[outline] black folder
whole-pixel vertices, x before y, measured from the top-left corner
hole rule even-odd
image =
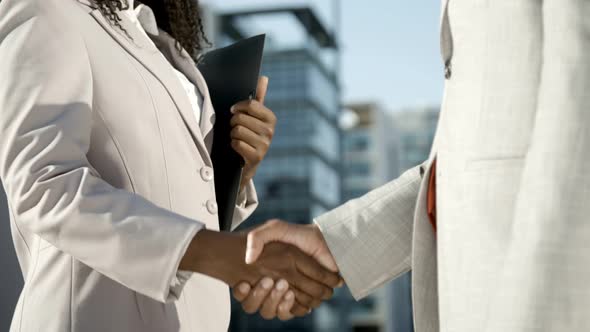
[[[231,129],[230,122],[232,115],[230,111],[231,106],[241,101],[255,98],[256,91],[261,67],[265,38],[265,34],[242,40],[229,46],[211,51],[204,55],[198,66],[208,85],[212,103],[216,113],[212,151],[212,159],[215,177],[215,187],[220,227],[222,231],[230,231],[241,181],[244,162],[240,155],[235,152],[231,146]]]

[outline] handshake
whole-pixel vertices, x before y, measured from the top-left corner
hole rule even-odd
[[[305,316],[324,301],[330,299],[333,294],[333,288],[342,286],[343,282],[339,275],[336,264],[317,226],[313,225],[296,225],[274,220],[248,232],[238,233],[221,233],[209,231],[202,231],[198,233],[180,265],[180,269],[198,272],[220,280],[232,287],[234,297],[241,302],[244,310],[249,313],[259,312],[264,319],[278,318],[284,320]]]

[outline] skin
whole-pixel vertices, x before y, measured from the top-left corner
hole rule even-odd
[[[294,296],[293,313],[303,315],[322,301],[331,298],[333,292],[333,288],[341,282],[338,274],[324,268],[314,259],[293,246],[283,243],[276,242],[267,244],[255,263],[251,264],[246,264],[243,258],[246,251],[247,233],[225,233],[206,230],[200,230],[194,238],[180,264],[180,269],[200,273],[218,279],[233,288],[244,282],[250,285],[255,285],[260,282],[264,289],[271,289],[267,282],[261,282],[266,277],[276,280],[285,280],[289,285]],[[279,302],[271,298],[272,302],[268,303],[265,312],[269,318],[274,309],[274,303]],[[247,308],[256,308],[255,302]]]
[[[231,143],[234,150],[243,157],[245,164],[243,172],[243,177],[241,185],[242,189],[252,180],[260,163],[261,163],[268,151],[271,143],[274,136],[277,119],[273,112],[264,105],[265,98],[269,81],[267,77],[262,76],[259,80],[257,88],[256,99],[239,102],[230,109],[233,114],[230,124],[232,128],[231,135],[232,140]]]
[[[287,281],[282,279],[275,284],[273,280],[269,278],[263,278],[252,291],[250,284],[243,282],[237,287],[233,289],[233,295],[242,305],[243,310],[248,313],[254,313],[258,311],[263,318],[268,320],[276,318],[285,321],[294,318],[294,315],[290,312],[295,303],[295,297],[294,292],[289,290],[289,285]]]
[[[336,263],[317,225],[297,225],[291,224],[278,220],[273,220],[252,231],[248,234],[248,238],[246,258],[246,262],[253,265],[259,258],[264,249],[268,244],[277,242],[288,243],[295,246],[318,261],[323,266],[331,271],[337,272],[338,270]],[[241,283],[233,292],[234,298],[242,303],[242,307],[249,312],[253,312],[260,311],[261,315],[264,313],[266,319],[271,319],[277,317],[282,320],[286,320],[302,314],[292,303],[286,299],[279,301],[268,296],[269,291],[264,288],[260,282],[252,292],[251,286]],[[337,287],[343,286],[341,282]]]

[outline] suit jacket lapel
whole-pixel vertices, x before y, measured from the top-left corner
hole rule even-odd
[[[433,154],[427,165],[419,192],[415,211],[412,246],[412,299],[414,315],[415,331],[431,332],[435,332],[439,331],[438,290],[437,246],[436,236],[429,221],[427,210],[427,199],[428,187],[433,160],[437,154]]]
[[[171,69],[170,65],[155,46],[141,33],[130,19],[124,15],[120,15],[121,21],[120,20],[121,27],[130,35],[128,36],[119,28],[112,26],[96,8],[90,13],[102,27],[130,54],[160,81],[174,102],[186,125],[192,136],[193,140],[206,163],[211,167],[212,163],[191,104],[180,82]]]
[[[194,67],[195,81],[196,84],[203,95],[204,102],[203,103],[203,114],[201,122],[201,128],[202,132],[206,139],[208,137],[212,137],[213,132],[212,132],[215,122],[215,111],[213,107],[208,87],[206,82],[199,70]]]
[[[160,30],[157,35],[150,34],[150,37],[170,62],[174,65],[176,69],[180,71],[198,88],[203,98],[203,103],[201,111],[201,115],[200,128],[202,136],[209,142],[208,138],[212,133],[215,121],[215,111],[212,104],[211,98],[207,84],[204,78],[198,69],[194,61],[183,48],[179,53],[176,47],[174,39],[164,31]]]
[[[453,44],[450,24],[449,19],[448,9],[450,0],[442,0],[441,14],[440,27],[440,47],[442,59],[445,66],[445,75],[447,79],[450,78],[451,61],[453,54]]]

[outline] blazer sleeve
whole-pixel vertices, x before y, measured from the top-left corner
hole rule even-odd
[[[355,299],[361,299],[383,284],[410,270],[412,246],[414,213],[420,185],[422,179],[420,169],[421,165],[409,170],[397,179],[375,190],[360,198],[352,200],[340,207],[319,217],[315,221],[322,233],[345,281]]]
[[[85,157],[89,149],[92,121],[93,79],[84,42],[74,26],[67,26],[68,19],[52,12],[37,1],[30,1],[14,7],[17,12],[3,14],[0,21],[0,174],[17,226],[25,229],[99,272],[133,290],[159,301],[174,300],[178,294],[171,292],[180,261],[193,237],[203,224],[158,207],[139,195],[113,187],[103,180]]]
[[[512,238],[496,295],[489,312],[487,331],[575,331],[587,330],[590,326],[590,316],[587,311],[590,306],[590,222],[590,81],[590,3],[586,0],[545,0],[542,5],[543,31],[543,60],[535,124],[524,166],[511,233]]]

